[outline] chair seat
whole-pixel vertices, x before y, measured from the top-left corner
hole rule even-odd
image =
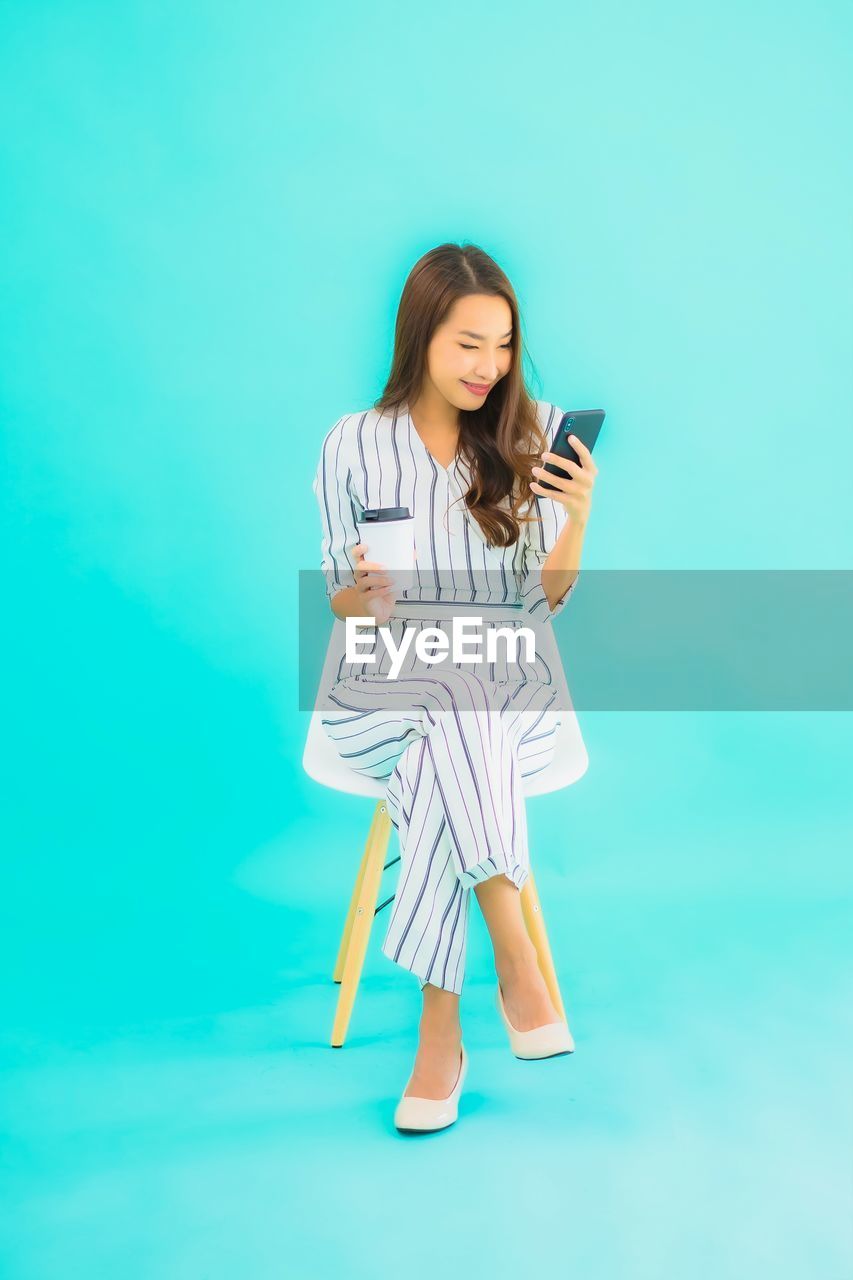
[[[574,712],[551,622],[541,628],[542,640],[546,647],[545,656],[552,670],[556,671],[562,694],[553,760],[545,769],[521,780],[525,797],[540,795],[566,787],[577,781],[586,771],[589,761],[577,718]],[[322,725],[322,710],[316,708],[311,713],[302,762],[305,773],[320,784],[339,792],[381,799],[386,794],[387,778],[375,778],[358,773],[341,758],[334,743],[328,736]],[[333,626],[318,694],[331,686],[343,647],[344,623],[337,618]]]
[[[334,743],[327,735],[321,723],[321,712],[313,711],[311,717],[302,762],[306,773],[319,784],[340,792],[376,798],[384,797],[388,779],[362,775],[348,765],[339,755]],[[588,766],[588,756],[574,711],[560,710],[561,721],[557,731],[553,762],[539,772],[521,780],[525,797],[543,794],[569,786],[583,776]]]

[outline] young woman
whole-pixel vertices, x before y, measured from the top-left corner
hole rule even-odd
[[[323,526],[322,563],[332,610],[338,618],[369,617],[388,627],[398,648],[403,627],[444,627],[464,601],[488,619],[490,608],[500,611],[501,629],[550,620],[565,606],[576,584],[597,469],[585,445],[572,441],[582,465],[560,461],[561,475],[548,474],[549,490],[538,480],[563,412],[552,403],[530,399],[524,383],[519,309],[512,285],[494,260],[476,246],[447,244],[436,247],[415,264],[406,282],[398,311],[392,367],[385,389],[372,408],[343,416],[326,434],[314,484]],[[392,682],[378,664],[342,662],[321,714],[324,729],[351,768],[387,780],[387,810],[400,839],[401,871],[382,952],[418,977],[423,996],[418,1052],[394,1121],[403,1130],[443,1128],[454,1121],[467,1063],[459,1019],[470,891],[474,891],[493,942],[500,1008],[517,1053],[538,1058],[574,1048],[568,1028],[553,1007],[523,920],[519,895],[530,871],[522,778],[549,765],[560,714],[552,672],[538,655],[532,663],[455,664],[432,676],[409,657]],[[415,518],[417,583],[401,592],[359,539],[356,523],[359,508],[407,506]],[[521,604],[516,621],[506,622],[508,607]]]

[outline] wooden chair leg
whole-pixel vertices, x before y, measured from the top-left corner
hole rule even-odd
[[[379,818],[379,804],[373,811],[373,816],[370,820],[370,829],[364,848],[355,883],[352,888],[352,893],[341,939],[341,944],[338,948],[338,955],[332,974],[332,982],[340,982],[343,974],[343,963],[346,959],[352,931],[352,923],[359,905],[359,895],[364,877],[365,870],[373,844]]]
[[[369,941],[391,827],[391,822],[385,801],[378,801],[375,810],[344,929],[336,970],[340,967],[340,987],[331,1037],[332,1047],[343,1047]]]
[[[560,1016],[565,1019],[566,1015],[554,966],[535,881],[531,870],[521,892],[521,902],[523,915],[527,931],[536,949],[539,966],[547,985],[551,999]]]

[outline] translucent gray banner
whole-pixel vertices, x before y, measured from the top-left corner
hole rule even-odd
[[[456,689],[472,689],[470,706],[481,706],[484,685],[491,696],[518,682],[544,679],[554,684],[554,707],[614,711],[850,711],[853,707],[851,668],[853,570],[582,570],[566,603],[551,622],[538,622],[548,603],[532,610],[514,609],[517,594],[501,575],[479,573],[475,589],[436,578],[409,589],[386,624],[360,627],[356,665],[345,663],[346,624],[332,613],[324,575],[318,570],[299,570],[299,710],[323,710],[340,675],[369,682],[402,711],[418,702],[426,679],[443,679],[449,671]],[[435,624],[442,635],[420,636]],[[401,616],[413,610],[426,616]],[[489,652],[490,632],[496,648]]]

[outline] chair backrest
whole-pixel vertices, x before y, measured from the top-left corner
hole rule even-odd
[[[385,781],[360,775],[341,759],[322,725],[322,701],[336,679],[345,648],[346,622],[333,615],[334,619],[307,733],[302,764],[307,774],[321,784],[347,793],[380,797],[385,793]],[[523,780],[524,796],[542,794],[570,785],[585,773],[590,762],[573,707],[564,668],[551,620],[535,626],[537,651],[548,666],[559,691],[557,702],[560,718],[552,763],[543,770]]]

